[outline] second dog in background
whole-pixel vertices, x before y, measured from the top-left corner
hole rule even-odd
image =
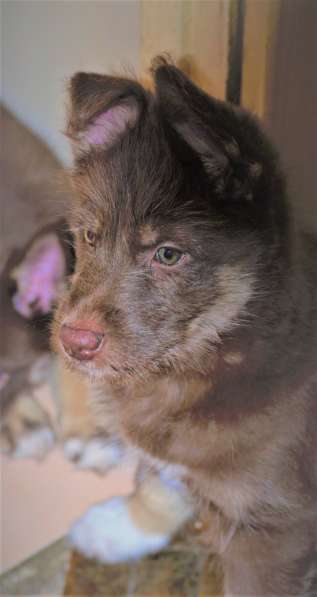
[[[74,264],[72,240],[64,217],[70,202],[70,191],[67,186],[62,166],[44,142],[2,105],[0,111],[1,138],[0,157],[1,178],[0,197],[1,212],[0,265],[0,320],[1,332],[0,355],[0,404],[1,414],[0,437],[0,451],[17,458],[43,458],[58,439],[63,446],[65,456],[81,468],[91,468],[101,473],[109,467],[109,447],[98,433],[98,426],[90,405],[89,391],[83,379],[67,371],[55,363],[50,346],[50,327],[53,310]],[[46,383],[54,400],[50,409],[52,417],[38,399],[38,389]]]
[[[73,254],[65,220],[61,219],[60,214],[66,213],[68,194],[60,185],[61,165],[46,145],[3,106],[0,111],[1,137],[0,161],[1,173],[0,200],[1,204],[0,275],[0,320],[1,332],[0,355],[0,404],[1,412],[0,445],[2,451],[16,457],[43,457],[55,442],[55,432],[48,414],[34,395],[37,388],[48,381],[52,368],[52,357],[49,338],[49,330],[51,315],[59,295],[73,266]],[[70,409],[66,399],[64,410],[68,418],[67,426],[70,433],[71,420],[76,422],[76,410],[70,415]]]

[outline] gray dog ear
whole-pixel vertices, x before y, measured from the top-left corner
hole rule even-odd
[[[66,134],[72,139],[75,156],[88,152],[92,149],[107,149],[116,143],[129,129],[134,127],[146,102],[146,93],[136,81],[97,74],[79,72],[70,81],[70,116]]]
[[[254,120],[246,113],[237,109],[229,104],[211,97],[198,87],[178,68],[159,57],[154,63],[153,68],[158,106],[160,113],[167,122],[197,155],[203,164],[207,173],[215,182],[221,193],[229,183],[233,198],[252,198],[252,177],[257,178],[261,171],[261,165],[256,163],[259,151],[254,151],[254,143],[249,140],[253,138],[256,144],[262,136]]]

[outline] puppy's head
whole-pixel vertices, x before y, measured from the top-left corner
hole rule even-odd
[[[55,227],[49,227],[36,235],[24,250],[13,252],[1,274],[0,281],[0,322],[1,330],[0,357],[0,401],[2,406],[22,390],[38,383],[41,379],[42,365],[47,362],[47,356],[49,351],[48,332],[49,317],[65,279],[67,266],[67,250],[65,246],[65,239],[57,233]]]
[[[208,372],[220,344],[239,327],[248,326],[260,284],[265,287],[265,268],[279,255],[285,224],[283,185],[277,171],[275,154],[254,120],[247,114],[208,96],[199,89],[174,66],[158,61],[154,73],[156,87],[153,95],[147,92],[135,81],[85,73],[75,75],[71,83],[71,107],[68,132],[73,144],[75,162],[72,177],[75,194],[71,223],[76,240],[77,265],[69,291],[60,305],[55,321],[53,343],[69,364],[95,378],[122,381],[163,371],[185,371]]]

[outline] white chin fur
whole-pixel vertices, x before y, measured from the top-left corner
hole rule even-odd
[[[107,442],[99,438],[93,438],[86,442],[81,439],[76,437],[71,437],[64,444],[64,453],[66,458],[75,462],[78,469],[92,469],[101,472],[105,472],[110,468],[119,464],[122,458],[122,451],[119,446],[114,443]]]
[[[39,460],[43,459],[52,448],[55,442],[55,437],[53,431],[48,427],[44,427],[27,434],[20,438],[12,455],[13,457],[18,459],[23,458],[34,458]]]
[[[129,515],[126,497],[116,497],[108,501],[97,505],[89,509],[85,515],[74,524],[70,532],[70,541],[75,548],[89,558],[95,558],[104,563],[114,564],[140,558],[146,555],[159,551],[169,543],[170,537],[166,535],[160,535],[145,533],[134,525]]]

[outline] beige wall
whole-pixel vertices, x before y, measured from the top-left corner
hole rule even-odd
[[[65,160],[70,155],[67,142],[60,133],[64,125],[66,80],[77,70],[92,70],[106,72],[124,67],[132,67],[138,71],[140,34],[139,0],[2,0],[1,62],[2,98],[22,120],[45,138],[51,146]]]

